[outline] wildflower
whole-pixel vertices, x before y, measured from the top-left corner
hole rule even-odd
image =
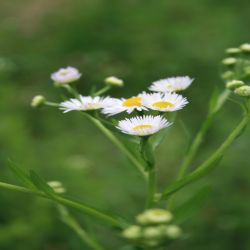
[[[115,115],[117,114],[125,111],[130,114],[131,113],[135,110],[139,111],[146,110],[146,109],[142,104],[142,100],[141,95],[139,95],[127,99],[121,98],[123,99],[113,99],[113,103],[109,103],[112,105],[108,105],[110,106],[104,108],[102,112],[110,116]]]
[[[109,106],[110,103],[112,103],[112,98],[108,97],[103,98],[103,97],[98,96],[94,97],[86,96],[82,96],[80,95],[79,99],[73,98],[67,101],[60,103],[59,107],[60,107],[61,110],[64,110],[64,113],[75,110],[81,111],[91,110],[95,110],[103,108],[107,106]]]
[[[231,89],[229,90],[233,90],[245,84],[243,83],[245,82],[238,80],[233,80],[226,83],[226,88]]]
[[[170,93],[163,93],[165,94],[160,93],[146,94],[142,94],[142,104],[147,108],[154,110],[163,111],[163,112],[170,111],[174,111],[182,109],[184,106],[188,104],[188,100],[181,95],[177,95],[179,94],[168,92]]]
[[[81,75],[78,70],[78,69],[68,66],[70,67],[64,68],[62,68],[58,70],[58,71],[51,74],[51,78],[55,83],[56,86],[62,86],[78,80],[81,76]]]
[[[250,97],[250,86],[245,85],[243,86],[242,86],[234,90],[234,93],[240,96],[245,97]]]
[[[122,234],[123,237],[128,239],[133,240],[140,238],[141,234],[141,227],[136,225],[131,225],[133,226],[130,226],[123,231]]]
[[[166,234],[169,238],[174,239],[179,238],[181,234],[181,230],[178,226],[174,225],[168,225],[166,228]]]
[[[123,80],[120,79],[116,77],[112,76],[111,76],[107,78],[106,77],[105,82],[107,85],[120,87],[124,86],[124,84]]]
[[[173,216],[172,215],[169,211],[157,208],[153,208],[155,209],[151,209],[147,210],[143,213],[137,216],[137,222],[144,225],[145,224],[149,224],[153,223],[154,224],[163,223],[167,223],[172,220]]]
[[[31,102],[31,106],[34,108],[36,108],[40,107],[44,104],[46,100],[44,96],[38,95],[34,97]]]
[[[164,79],[159,80],[152,83],[152,84],[149,88],[149,90],[157,92],[176,92],[184,90],[190,86],[194,79],[193,79],[188,76],[182,76],[180,77],[172,77]]]
[[[230,66],[230,65],[234,65],[237,61],[237,59],[233,57],[230,57],[226,58],[222,60],[222,64]]]
[[[159,115],[157,116],[147,115],[143,115],[145,116],[137,116],[130,119],[127,118],[127,119],[119,121],[117,128],[122,131],[122,132],[127,134],[141,136],[145,136],[153,134],[164,128],[165,128],[171,125],[165,118]]]
[[[240,47],[240,49],[244,52],[250,52],[250,44],[248,43],[244,43],[246,44],[242,44]]]

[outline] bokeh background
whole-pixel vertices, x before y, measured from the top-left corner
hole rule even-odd
[[[143,208],[144,185],[130,164],[112,144],[91,124],[77,113],[64,114],[56,109],[48,108],[34,110],[29,106],[31,98],[37,94],[44,94],[49,100],[59,101],[60,97],[50,81],[50,74],[59,68],[70,65],[79,68],[83,75],[79,88],[86,95],[93,85],[103,86],[103,79],[113,74],[125,80],[127,87],[111,92],[116,96],[129,96],[143,90],[154,80],[173,75],[189,75],[195,78],[194,85],[184,94],[190,99],[190,105],[182,111],[168,136],[157,152],[157,166],[161,171],[159,184],[163,186],[173,181],[190,139],[195,133],[206,114],[208,100],[215,87],[223,89],[224,85],[220,78],[220,62],[224,56],[224,49],[250,41],[249,26],[250,22],[250,1],[220,0],[177,0],[173,1],[163,0],[107,0],[22,0],[1,0],[0,6],[0,180],[17,183],[7,167],[7,159],[11,158],[26,170],[34,169],[47,180],[61,180],[71,196],[108,211],[114,211],[132,220],[134,214],[139,213]],[[217,250],[250,250],[249,233],[250,229],[249,176],[249,165],[250,131],[248,127],[243,136],[231,147],[217,169],[207,177],[180,192],[176,201],[181,204],[194,193],[204,187],[210,190],[202,207],[193,214],[182,225],[186,235],[184,240],[176,242],[168,249]],[[61,222],[54,205],[50,202],[23,194],[0,190],[0,250],[68,250],[89,249]],[[199,163],[216,148],[240,119],[240,110],[235,104],[228,102],[224,109],[219,113],[194,164]],[[112,231],[78,213],[74,212],[80,222],[84,226],[109,249],[118,249],[122,242]]]

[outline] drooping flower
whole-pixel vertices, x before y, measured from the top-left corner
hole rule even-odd
[[[76,81],[81,77],[81,73],[75,68],[70,66],[66,68],[62,68],[55,72],[51,74],[51,78],[55,83],[58,86],[63,85]]]
[[[75,110],[82,111],[90,110],[94,110],[101,109],[107,107],[112,103],[113,103],[112,98],[108,97],[102,97],[98,96],[94,97],[88,96],[81,96],[80,94],[79,99],[73,98],[67,101],[60,103],[59,107],[60,107],[61,110],[64,110],[64,113]]]
[[[135,110],[139,111],[146,110],[146,109],[142,104],[142,100],[141,95],[139,95],[127,99],[121,98],[123,99],[113,99],[113,103],[105,108],[104,108],[102,112],[110,116],[115,115],[117,114],[125,111],[130,114],[131,113]]]
[[[156,92],[176,92],[184,90],[190,86],[194,79],[193,79],[188,76],[182,76],[180,77],[172,77],[164,79],[159,80],[152,83],[152,84],[149,88],[149,90]]]
[[[181,95],[174,93],[169,92],[167,93],[152,93],[150,94],[146,93],[142,94],[142,105],[149,109],[165,112],[170,111],[168,112],[176,111],[181,109],[188,104],[188,102],[186,98]]]
[[[119,121],[117,128],[126,134],[141,136],[145,136],[153,134],[164,128],[165,128],[171,125],[165,118],[159,115],[157,116],[148,115],[144,115],[142,116],[138,116],[128,119],[129,118]]]

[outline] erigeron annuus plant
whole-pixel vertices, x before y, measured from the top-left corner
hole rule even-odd
[[[127,98],[114,98],[107,94],[114,87],[124,87],[124,81],[113,76],[105,78],[105,86],[101,89],[84,97],[78,92],[75,82],[81,79],[81,74],[76,68],[70,67],[59,70],[50,76],[58,90],[64,89],[68,92],[69,98],[58,102],[48,102],[44,96],[35,96],[32,101],[32,107],[40,107],[45,105],[57,108],[65,113],[74,111],[82,114],[88,119],[124,153],[141,176],[147,187],[145,194],[145,206],[139,214],[135,215],[135,221],[126,221],[122,215],[110,215],[96,208],[67,197],[63,194],[66,190],[59,181],[47,182],[33,171],[28,174],[14,164],[10,164],[11,169],[23,184],[23,186],[18,186],[6,183],[0,181],[0,187],[32,194],[52,200],[58,205],[58,209],[64,222],[71,227],[90,248],[98,250],[105,248],[87,233],[66,208],[74,208],[87,215],[106,223],[117,231],[117,235],[126,240],[131,249],[164,249],[173,241],[179,239],[185,234],[178,222],[179,211],[177,218],[174,211],[175,193],[188,185],[208,174],[217,164],[228,148],[243,131],[250,119],[250,87],[247,83],[250,75],[250,44],[244,44],[237,48],[230,48],[225,51],[229,56],[222,61],[225,68],[222,77],[225,81],[225,88],[220,93],[216,92],[211,98],[207,116],[204,120],[200,129],[189,147],[181,165],[178,169],[176,180],[162,190],[157,186],[157,179],[158,171],[155,166],[155,157],[154,152],[163,139],[170,128],[175,125],[175,113],[184,108],[189,102],[182,92],[191,85],[194,79],[187,76],[172,77],[156,81],[149,86],[148,90]],[[213,153],[190,173],[189,169],[206,134],[217,113],[222,109],[227,100],[232,100],[240,104],[243,110],[242,119],[225,140]],[[119,135],[123,134],[129,143],[124,144]],[[118,119],[118,115],[124,117]],[[168,202],[166,207],[164,201]]]

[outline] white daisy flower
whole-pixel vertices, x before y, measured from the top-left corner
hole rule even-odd
[[[51,74],[51,79],[56,83],[54,84],[58,85],[58,86],[67,84],[73,82],[77,80],[81,77],[81,73],[75,68],[70,66],[66,68],[62,68],[58,70],[58,71]]]
[[[167,93],[156,93],[148,94],[146,93],[142,94],[142,105],[150,109],[165,112],[170,111],[170,112],[182,109],[184,106],[188,104],[188,102],[186,98],[181,95],[174,93],[169,92]]]
[[[67,101],[60,103],[60,105],[59,106],[61,110],[64,110],[64,113],[71,111],[78,110],[78,111],[95,110],[107,107],[113,103],[112,99],[114,98],[106,97],[105,98],[98,96],[94,97],[86,96],[82,96],[80,95],[79,99],[73,98]]]
[[[131,113],[135,110],[141,111],[146,109],[142,104],[142,100],[141,95],[139,95],[127,99],[121,98],[123,99],[113,99],[113,104],[110,105],[104,108],[102,112],[110,116],[115,115],[117,114],[125,111],[130,114]]]
[[[165,128],[171,125],[165,118],[159,115],[157,116],[147,115],[143,115],[145,116],[138,116],[128,119],[129,118],[119,121],[117,128],[126,134],[141,136],[145,136],[153,134],[164,128]]]
[[[194,79],[193,79],[188,76],[183,76],[179,77],[172,77],[164,79],[159,80],[152,83],[152,84],[149,88],[149,90],[157,92],[177,92],[183,90],[184,90],[190,86]]]

